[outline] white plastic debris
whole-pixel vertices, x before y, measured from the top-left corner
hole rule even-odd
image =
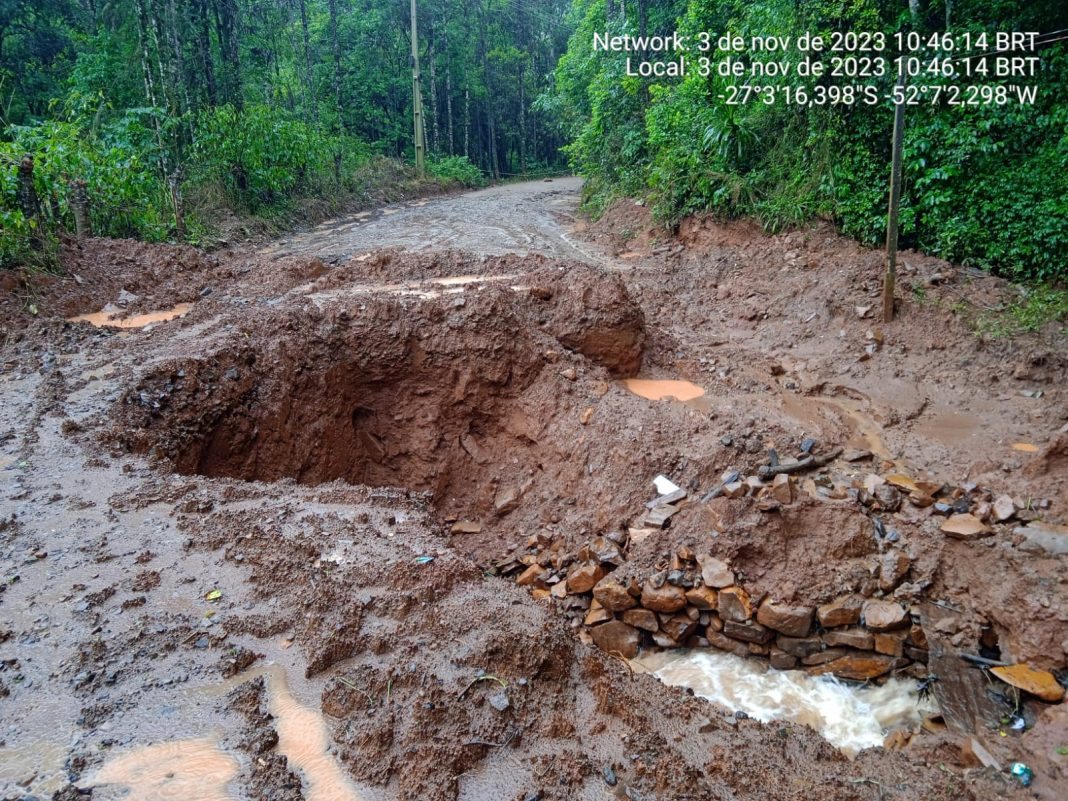
[[[658,475],[652,480],[659,495],[667,495],[677,491],[681,488],[663,475]]]

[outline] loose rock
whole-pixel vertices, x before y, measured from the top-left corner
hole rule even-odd
[[[848,647],[860,650],[874,650],[874,634],[862,628],[848,628],[829,631],[823,634],[823,640],[830,647]]]
[[[995,499],[993,506],[993,511],[995,519],[999,522],[1004,522],[1012,518],[1016,512],[1015,505],[1010,495],[1002,495]]]
[[[636,608],[625,611],[621,617],[625,623],[636,628],[651,632],[655,632],[659,630],[659,623],[656,614],[650,610],[642,608]]]
[[[1066,691],[1057,681],[1053,674],[1047,671],[1035,669],[1025,664],[1017,664],[1009,666],[991,668],[991,673],[1011,685],[1034,695],[1044,701],[1051,703],[1058,703],[1064,699]]]
[[[769,598],[762,603],[757,612],[757,620],[760,624],[787,636],[798,637],[805,637],[810,633],[814,611],[813,607],[801,606],[794,606],[775,603]]]
[[[652,582],[646,582],[642,590],[641,601],[642,606],[657,612],[670,613],[683,609],[687,603],[685,592],[681,587],[669,584],[665,584],[659,588],[655,587]]]
[[[628,659],[633,658],[637,655],[640,639],[640,634],[636,629],[617,619],[589,629],[594,642],[599,648],[607,653],[619,655]]]
[[[817,610],[817,618],[822,626],[826,628],[854,625],[859,622],[864,600],[860,595],[850,595],[841,597],[827,604],[821,605]]]
[[[847,654],[830,662],[821,665],[810,667],[807,672],[815,676],[831,674],[841,678],[859,681],[874,679],[887,673],[895,667],[896,659],[890,656],[873,654],[855,653],[857,654]]]
[[[897,586],[907,573],[911,565],[911,560],[905,552],[900,550],[886,552],[879,560],[879,587],[885,592],[889,592]]]
[[[941,531],[956,539],[967,540],[974,540],[988,535],[991,531],[981,520],[969,513],[952,515],[942,524]]]
[[[701,569],[702,581],[706,586],[714,588],[721,589],[732,586],[735,582],[735,576],[726,563],[707,554],[697,555],[697,562]]]
[[[782,504],[786,505],[793,502],[795,495],[794,482],[791,476],[787,474],[779,474],[774,477],[771,488],[771,493],[774,498]]]
[[[869,600],[864,603],[862,613],[864,624],[868,629],[876,632],[887,631],[901,628],[909,624],[909,617],[907,611],[898,603],[880,600]]]
[[[775,634],[771,631],[758,623],[750,621],[742,623],[732,620],[724,620],[723,633],[732,638],[751,643],[763,644],[769,642]]]
[[[568,572],[567,581],[568,592],[573,594],[589,592],[605,575],[605,570],[599,563],[588,562],[576,565]]]
[[[602,606],[612,612],[621,612],[636,606],[637,600],[629,593],[628,588],[609,577],[604,577],[593,587],[593,597]]]
[[[703,610],[714,610],[718,608],[718,593],[714,590],[708,587],[697,587],[687,591],[685,595],[688,602],[698,609]]]
[[[721,617],[726,621],[744,622],[750,619],[753,613],[750,597],[742,587],[732,586],[719,591],[717,608]]]

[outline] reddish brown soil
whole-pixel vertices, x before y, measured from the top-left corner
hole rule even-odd
[[[176,672],[207,682],[247,664],[253,651],[300,668],[330,720],[338,755],[361,785],[405,799],[737,798],[742,799],[984,799],[1026,795],[1004,774],[974,766],[951,733],[913,735],[903,750],[868,750],[850,762],[808,728],[744,720],[630,669],[576,636],[583,610],[569,601],[537,600],[494,567],[545,542],[565,568],[587,542],[635,524],[660,472],[691,491],[691,500],[663,532],[627,546],[619,577],[663,571],[680,546],[728,560],[752,592],[813,605],[850,591],[874,596],[873,567],[884,546],[872,535],[872,512],[851,498],[800,497],[778,510],[762,510],[752,497],[698,501],[729,469],[752,474],[771,447],[790,456],[811,436],[820,450],[865,444],[857,437],[869,422],[896,462],[833,463],[826,472],[837,485],[895,469],[948,484],[1049,502],[1035,515],[1054,525],[1067,519],[1064,371],[1068,349],[1056,330],[1004,343],[981,342],[948,306],[960,293],[992,305],[1013,289],[920,256],[906,254],[903,283],[929,281],[925,302],[906,292],[892,326],[857,317],[856,307],[875,304],[880,258],[822,228],[770,238],[742,223],[687,222],[675,240],[651,225],[644,209],[623,202],[587,231],[608,250],[603,267],[534,255],[483,257],[448,250],[415,254],[380,248],[329,267],[320,260],[96,242],[69,256],[72,277],[36,285],[37,319],[27,315],[18,291],[2,303],[9,334],[0,359],[3,557],[6,572],[21,576],[0,595],[0,657],[16,659],[22,680],[0,671],[2,717],[28,716],[42,688],[56,698],[53,719],[79,724],[66,769],[82,784],[107,749],[152,740],[151,711],[172,702],[166,683]],[[975,653],[985,637],[1008,659],[1062,672],[1068,660],[1066,557],[1024,549],[1012,522],[974,543],[946,538],[928,508],[881,514],[911,559],[901,601],[933,600],[954,610],[940,631],[955,649]],[[167,724],[172,737],[212,716],[251,759],[240,779],[242,797],[298,798],[286,763],[273,751],[261,684],[245,684],[229,702]],[[1052,800],[1066,789],[1063,707],[1026,702],[1028,733],[981,734],[1003,765],[1019,757],[1037,769],[1036,792]],[[138,295],[131,312],[196,301],[189,316],[139,332],[112,333],[62,321],[113,300],[121,288]],[[695,381],[709,392],[701,407],[638,399],[615,379],[638,374]],[[205,587],[224,591],[213,625],[201,619]],[[429,279],[471,275],[495,278],[456,289]],[[454,520],[480,523],[480,531],[450,534]],[[38,622],[46,603],[58,609],[50,630]],[[881,328],[879,349],[864,352],[872,328]],[[855,403],[859,422],[827,399]],[[1034,455],[1010,447],[1023,440],[1039,447]],[[49,630],[53,651],[34,647]],[[981,422],[961,435],[965,416]]]

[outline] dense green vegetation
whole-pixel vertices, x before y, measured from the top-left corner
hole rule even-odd
[[[221,212],[267,216],[283,214],[311,198],[341,201],[369,194],[371,177],[395,175],[374,165],[383,157],[413,160],[410,5],[403,0],[5,0],[0,0],[0,266],[30,261],[48,262],[59,232],[76,230],[77,182],[83,182],[88,220],[93,234],[200,241]],[[560,168],[562,139],[549,113],[533,107],[567,41],[566,0],[419,0],[419,43],[428,167],[432,180],[470,185],[491,178]],[[32,156],[33,202],[20,195],[19,164]]]
[[[575,168],[588,178],[588,203],[597,211],[619,194],[650,196],[661,219],[672,222],[689,213],[710,210],[727,215],[752,214],[772,231],[816,217],[833,218],[847,235],[876,244],[885,234],[893,108],[889,103],[831,107],[752,103],[728,106],[719,97],[729,84],[741,85],[748,79],[701,75],[694,69],[681,79],[647,79],[626,75],[624,54],[592,50],[594,32],[720,34],[797,36],[805,32],[828,36],[834,31],[921,32],[954,31],[1061,31],[1068,28],[1068,6],[1061,0],[1039,0],[1024,5],[997,0],[812,0],[668,0],[662,3],[573,0],[577,29],[557,70],[554,90],[541,102],[560,111],[572,141],[568,150]],[[1040,87],[1034,105],[909,106],[906,113],[902,245],[1018,278],[1052,279],[1068,275],[1068,49],[1062,40],[1041,49],[1041,75],[1030,79],[983,79],[987,83],[1025,83]],[[894,76],[875,79],[885,93],[893,90]],[[924,84],[948,84],[948,79],[924,74]],[[774,57],[797,63],[797,51]],[[826,77],[797,85],[831,84]]]
[[[314,201],[337,211],[351,198],[373,197],[374,182],[394,181],[382,158],[413,160],[409,3],[398,0],[0,0],[0,266],[50,259],[59,232],[76,230],[78,214],[94,234],[203,242],[221,215],[282,217]],[[1068,6],[1061,0],[1017,4],[1002,0],[568,0],[418,0],[423,103],[430,180],[463,184],[560,168],[561,146],[587,184],[587,202],[596,212],[618,195],[648,196],[659,218],[670,223],[694,212],[757,216],[772,231],[817,218],[833,219],[845,233],[874,245],[884,237],[892,104],[809,105],[723,102],[724,92],[749,80],[690,70],[682,78],[644,78],[625,74],[625,54],[594,50],[594,33],[714,35],[830,35],[836,32],[1062,32],[1068,29]],[[1032,79],[983,78],[983,83],[1025,83],[1039,88],[1034,104],[974,105],[921,104],[907,108],[901,244],[1018,279],[1059,280],[1068,269],[1068,41],[1052,41],[1041,49],[1041,73]],[[808,89],[846,83],[840,78],[798,79],[779,81]],[[18,178],[26,155],[32,156],[33,199]],[[890,93],[893,74],[864,79]],[[796,66],[803,55],[795,48],[774,57]],[[923,84],[949,84],[951,79],[924,73]],[[833,53],[812,56],[828,66]]]

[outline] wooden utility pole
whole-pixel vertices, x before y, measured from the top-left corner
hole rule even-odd
[[[904,103],[903,91],[905,84],[903,73],[896,82],[898,88],[895,109],[892,149],[892,161],[886,242],[887,256],[882,295],[883,321],[887,323],[893,321],[894,311],[894,302],[899,225],[899,212],[902,178],[902,151],[904,128]]]
[[[425,142],[421,90],[421,80],[419,62],[416,0],[411,0],[411,28],[413,100],[413,130],[416,164],[417,170],[421,178],[425,175]]]

